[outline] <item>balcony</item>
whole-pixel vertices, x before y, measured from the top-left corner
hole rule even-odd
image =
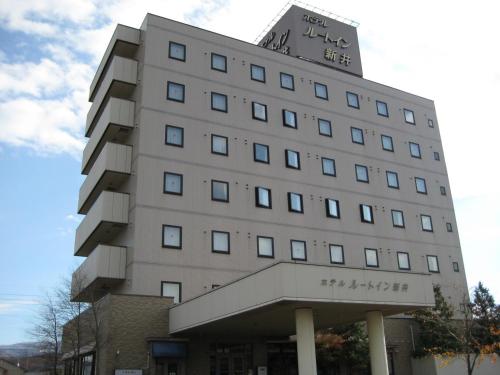
[[[126,99],[131,97],[137,83],[137,61],[119,56],[114,56],[110,64],[94,97],[93,103],[87,115],[85,134],[88,137],[90,137],[107,101],[108,97],[114,97]]]
[[[137,51],[140,41],[140,30],[122,25],[117,25],[110,41],[90,86],[89,95],[89,101],[93,102],[95,94],[99,87],[102,81],[103,73],[109,67],[110,57],[113,56],[119,56],[129,58],[133,58]]]
[[[110,141],[118,143],[122,143],[130,133],[134,125],[134,119],[135,103],[131,101],[117,98],[111,97],[107,102],[95,127],[92,136],[89,140],[83,152],[82,165],[82,174],[88,174],[97,157],[106,143]]]
[[[89,174],[80,189],[78,208],[78,213],[82,214],[86,214],[102,191],[107,190],[116,190],[130,175],[131,170],[132,148],[131,146],[117,144],[107,142],[96,160]]]
[[[89,302],[95,301],[104,295],[109,288],[120,283],[125,279],[126,259],[126,248],[113,246],[99,245],[92,251],[90,255],[73,274],[71,289],[72,301]]]
[[[78,256],[88,256],[97,245],[111,241],[128,223],[129,194],[103,191],[89,210],[87,215],[77,229],[76,233],[74,254]]]

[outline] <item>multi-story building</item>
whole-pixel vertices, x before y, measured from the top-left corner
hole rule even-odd
[[[134,355],[124,353],[112,328],[108,328],[106,346],[113,354],[100,354],[103,372],[131,368],[174,374],[295,374],[309,374],[316,374],[314,330],[350,322],[367,320],[372,374],[410,374],[411,327],[403,312],[434,305],[432,284],[439,284],[452,303],[458,304],[467,289],[448,178],[433,101],[363,79],[356,27],[292,5],[257,46],[148,13],[140,29],[118,25],[90,87],[90,107],[85,133],[89,140],[83,154],[82,173],[88,176],[81,187],[78,212],[86,215],[76,233],[75,255],[88,257],[74,275],[74,299],[82,302],[134,296],[155,310],[159,301],[174,302],[162,311],[166,324],[136,345],[145,351],[137,362],[126,362]],[[120,332],[137,329],[111,314],[120,321]],[[153,319],[136,310],[134,319]],[[137,309],[142,302],[127,303]]]

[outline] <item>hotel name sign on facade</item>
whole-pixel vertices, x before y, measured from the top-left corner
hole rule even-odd
[[[258,44],[263,47],[274,50],[281,53],[314,61],[358,76],[362,76],[362,69],[356,28],[349,25],[304,9],[292,6]]]

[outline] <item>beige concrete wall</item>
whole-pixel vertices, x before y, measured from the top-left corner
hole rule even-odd
[[[413,375],[450,375],[467,374],[466,360],[462,357],[458,358],[444,358],[442,359],[430,357],[425,357],[427,358],[412,359],[411,363],[412,365]],[[486,356],[474,367],[474,375],[496,375],[500,373],[500,364],[498,356],[494,355],[495,356]]]

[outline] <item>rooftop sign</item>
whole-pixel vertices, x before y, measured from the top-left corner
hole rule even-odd
[[[355,27],[302,8],[293,5],[271,29],[257,45],[285,54],[306,59],[362,77],[362,71],[357,31]]]

